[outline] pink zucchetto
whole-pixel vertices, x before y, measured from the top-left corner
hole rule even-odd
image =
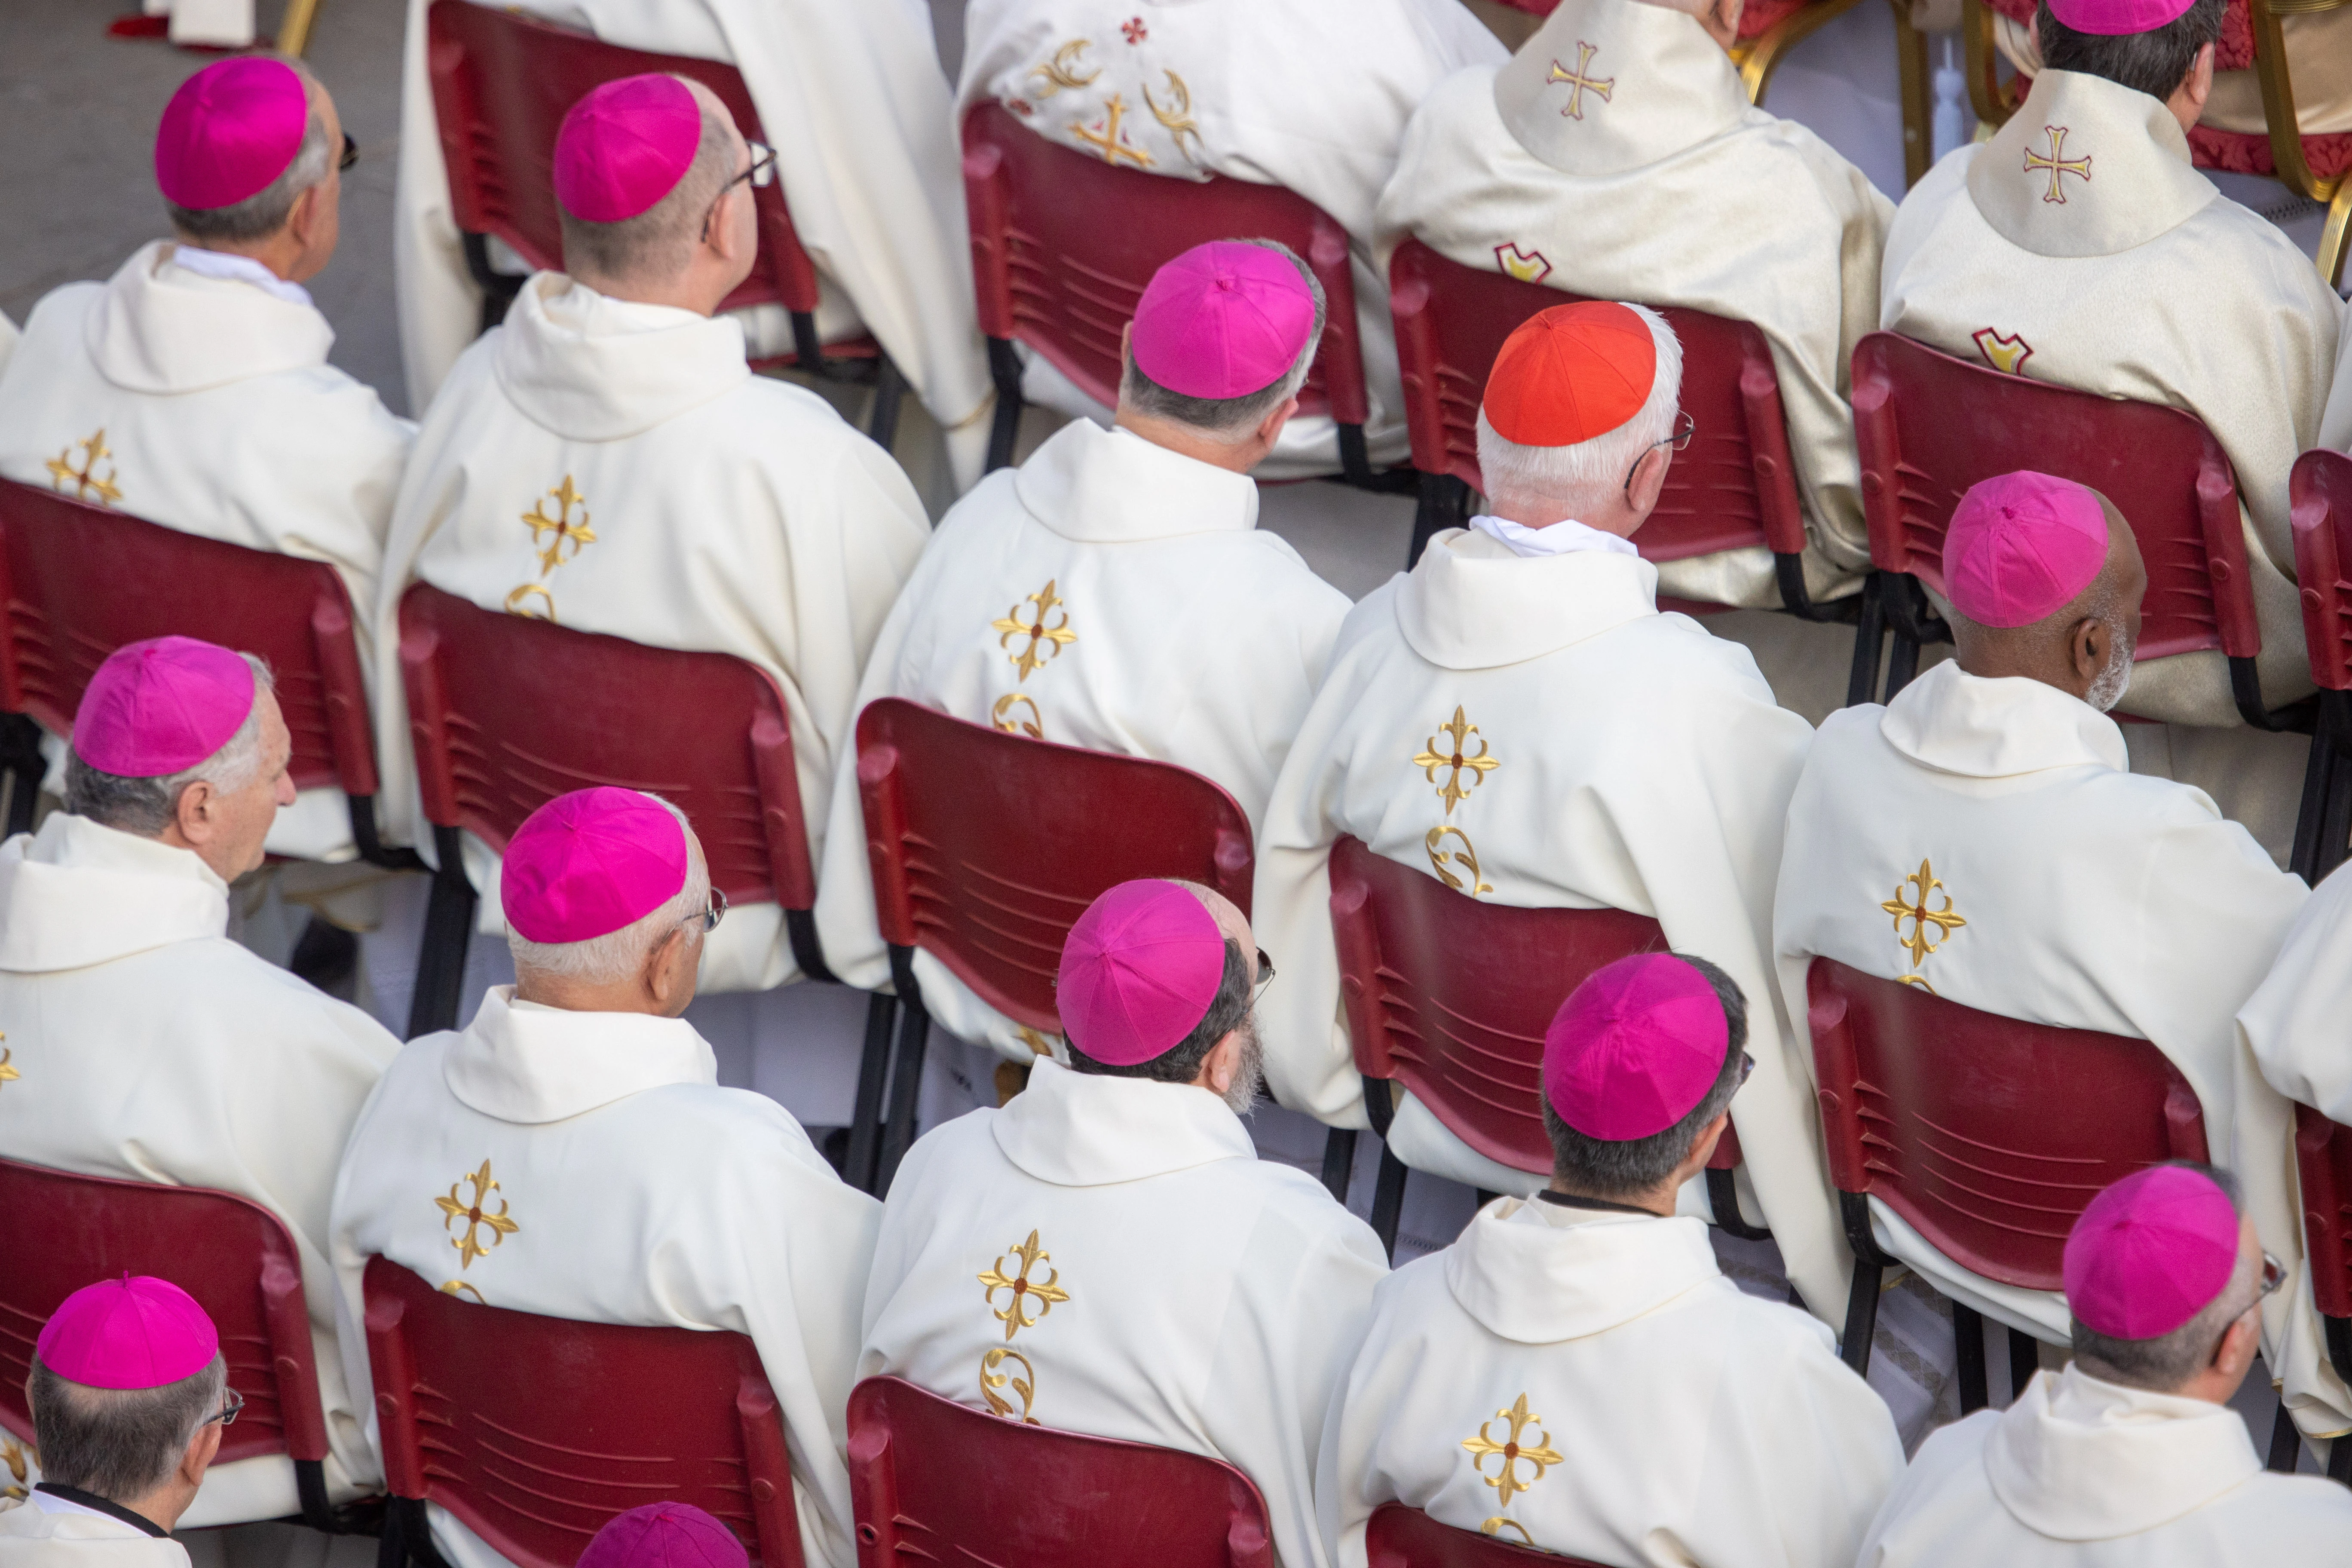
[[[2111,1184],[2093,1199],[2071,1229],[2063,1252],[2063,1289],[2073,1315],[2095,1332],[2121,1340],[2145,1340],[2168,1334],[2188,1323],[2225,1289],[2237,1265],[2241,1223],[2227,1194],[2207,1174],[2183,1167],[2159,1164]]]
[[[1729,1042],[1728,1022],[1714,985],[1692,965],[1669,953],[1648,953],[1621,959],[1591,973],[1561,1005],[1546,1033],[1541,1079],[1548,1102],[1570,1127],[1591,1138],[1620,1142],[1654,1136],[1685,1118],[1701,1102],[1723,1072]]]
[[[2063,608],[2096,578],[2107,556],[2110,534],[2099,497],[2080,484],[2032,471],[2019,471],[1978,482],[1959,500],[1944,539],[1943,562],[1946,592],[1958,613],[1981,626],[2008,628],[2034,625]]]
[[[595,223],[615,223],[641,216],[674,190],[698,154],[703,128],[702,110],[693,94],[679,79],[663,74],[646,74],[607,82],[586,93],[566,114],[559,132],[553,158],[553,184],[560,205],[574,218]]]
[[[1132,1066],[1154,1059],[1178,1045],[1207,1016],[1223,975],[1226,939],[1213,916],[1192,891],[1166,880],[1144,879],[1118,884],[1098,897],[1069,931],[1060,963],[1055,997],[1065,1036],[1087,1057],[1110,1066]]]
[[[1132,323],[1131,349],[1137,367],[1156,384],[1187,396],[1210,399],[1240,397],[1262,391],[1288,374],[1307,344],[1315,316],[1314,295],[1288,256],[1263,246],[1220,240],[1195,247],[1159,268],[1139,300]]]
[[[72,751],[91,769],[119,777],[158,778],[184,772],[215,753],[236,734],[250,714],[257,697],[254,673],[242,655],[209,643],[179,636],[126,645],[109,657],[89,680],[76,713],[71,738]]]
[[[749,1553],[739,1539],[710,1513],[690,1504],[672,1501],[643,1505],[616,1515],[599,1530],[577,1560],[577,1568],[749,1568]]]
[[[2150,32],[2166,26],[2188,12],[2194,0],[2049,0],[2053,16],[2074,32],[2103,36],[2117,36]]]
[[[180,1382],[208,1367],[219,1351],[217,1331],[206,1313],[184,1290],[164,1279],[128,1275],[90,1285],[69,1295],[51,1315],[37,1338],[36,1353],[42,1363],[61,1379],[88,1387],[123,1390],[153,1389]]]
[[[500,877],[501,905],[509,925],[531,942],[556,944],[590,941],[631,925],[682,892],[691,863],[684,826],[662,803],[635,790],[602,786],[556,796],[530,815],[509,840],[504,854]]]
[[[308,94],[299,73],[279,60],[241,57],[209,65],[185,80],[166,105],[154,144],[153,165],[158,186],[167,200],[184,209],[205,210],[234,205],[261,192],[288,170],[299,152],[310,118]]]

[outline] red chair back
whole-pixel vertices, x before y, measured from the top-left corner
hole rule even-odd
[[[1248,1476],[1221,1460],[1149,1445],[1063,1432],[986,1415],[891,1376],[860,1382],[850,1397],[848,1459],[862,1568],[883,1568],[912,1560],[1040,1568],[1275,1568],[1262,1496]]]
[[[1681,402],[1696,427],[1691,447],[1675,458],[1657,508],[1634,541],[1644,558],[1664,563],[1759,543],[1783,555],[1801,552],[1806,537],[1776,372],[1767,341],[1756,325],[1675,306],[1655,306],[1677,335],[1684,355]],[[1505,340],[1519,324],[1544,309],[1590,297],[1454,262],[1412,238],[1400,247],[1390,263],[1391,289],[1414,466],[1423,472],[1448,473],[1484,493],[1476,456],[1476,421],[1487,376]]]
[[[1343,835],[1335,844],[1329,865],[1330,903],[1346,1015],[1359,1069],[1369,1078],[1400,1080],[1465,1143],[1487,1158],[1523,1171],[1549,1173],[1554,1157],[1542,1120],[1539,1080],[1544,1036],[1560,1004],[1589,973],[1622,956],[1668,949],[1661,926],[1652,918],[1612,909],[1525,909],[1484,902]],[[1719,1157],[1727,1167],[1738,1158],[1736,1143]]]
[[[2317,1310],[2327,1319],[2352,1319],[2352,1131],[2309,1106],[2296,1105],[2296,1155],[2312,1293]]]
[[[594,1533],[614,1516],[649,1502],[677,1500],[699,1506],[728,1525],[763,1568],[803,1568],[785,1439],[777,1404],[751,1339],[735,1332],[579,1322],[485,1306],[436,1289],[405,1268],[379,1257],[369,1258],[363,1279],[365,1328],[389,1493],[442,1506],[519,1568],[570,1568]]]
[[[2071,1225],[2099,1190],[2134,1171],[2168,1159],[2208,1160],[2207,1137],[2198,1097],[2177,1068],[2147,1040],[2031,1023],[1984,1013],[1818,956],[1808,974],[1810,1021],[1830,1175],[1840,1192],[1878,1197],[1956,1264],[1985,1278],[2031,1290],[2062,1289],[2061,1254]]]
[[[985,336],[1025,342],[1099,403],[1117,405],[1121,336],[1143,289],[1159,266],[1198,243],[1238,237],[1268,237],[1288,246],[1314,272],[1326,292],[1327,321],[1319,350],[1299,399],[1303,414],[1329,414],[1339,424],[1362,426],[1368,411],[1348,234],[1335,219],[1288,189],[1213,175],[1203,183],[1120,168],[1031,132],[993,100],[975,104],[963,120],[964,172],[980,322]]]
[[[2325,449],[2304,452],[2292,468],[2290,482],[2291,517],[2307,650],[2314,682],[2325,690],[2352,690],[2352,580],[2347,580],[2346,561],[2352,558],[2352,457]]]
[[[171,634],[195,637],[258,655],[270,665],[292,742],[291,775],[298,787],[337,786],[352,796],[373,796],[378,786],[369,704],[359,660],[348,591],[333,568],[324,563],[204,539],[23,484],[0,480],[0,600],[7,623],[0,638],[0,710],[29,714],[53,733],[68,734],[87,682],[108,656],[126,644]]]
[[[562,269],[561,221],[552,184],[553,148],[564,115],[586,92],[609,80],[656,71],[682,75],[712,89],[748,140],[767,140],[743,78],[730,63],[626,48],[514,11],[464,0],[435,0],[428,12],[428,68],[455,222],[462,231],[496,236],[537,269]],[[751,275],[719,307],[729,310],[773,302],[793,312],[814,312],[819,297],[816,269],[797,237],[780,178],[752,191],[761,252]]]
[[[684,812],[702,843],[713,883],[734,904],[777,902],[791,910],[813,907],[814,881],[786,708],[773,679],[765,671],[730,655],[668,650],[479,608],[428,584],[417,584],[402,599],[400,654],[423,808],[431,823],[464,827],[500,851],[526,816],[554,795],[600,784],[656,793]]]
[[[899,698],[870,702],[857,721],[858,776],[881,934],[891,946],[929,951],[991,1006],[1033,1030],[1060,1034],[1053,986],[1067,930],[1103,890],[1126,880],[1151,877],[1185,879],[1213,886],[1247,913],[1254,867],[1251,826],[1236,802],[1214,782],[1172,764],[1060,745],[959,721]]]
[[[276,1215],[245,1198],[223,1192],[83,1176],[0,1159],[0,1425],[29,1443],[34,1434],[25,1387],[39,1330],[57,1307],[75,1289],[126,1273],[163,1278],[185,1290],[203,1306],[218,1331],[229,1385],[247,1402],[236,1422],[224,1430],[217,1464],[282,1453],[296,1461],[322,1461],[329,1448],[297,1246]]]
[[[2115,399],[1970,364],[1890,332],[1874,332],[1859,342],[1853,363],[1853,398],[1873,563],[1885,571],[1911,574],[1940,594],[1944,589],[1941,556],[1945,529],[1962,493],[1981,479],[2024,468],[2094,487],[2116,504],[2137,535],[2147,573],[2138,659],[2218,648],[2232,658],[2252,658],[2261,648],[2233,472],[2218,441],[2197,416],[2178,409]]]
[[[1553,1553],[1514,1542],[1504,1537],[1444,1525],[1422,1511],[1394,1501],[1378,1507],[1369,1523],[1365,1541],[1370,1568],[1532,1568],[1540,1563],[1555,1568],[1602,1568],[1587,1560]]]

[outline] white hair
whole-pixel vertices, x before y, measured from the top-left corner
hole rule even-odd
[[[518,976],[524,972],[593,984],[616,984],[637,973],[652,952],[673,929],[698,920],[710,904],[710,883],[707,862],[682,811],[660,796],[640,792],[669,812],[686,832],[689,869],[679,893],[631,924],[593,939],[571,943],[533,942],[509,926],[508,942]],[[704,935],[698,925],[689,940],[699,942]]]
[[[1655,349],[1655,369],[1650,395],[1638,412],[1619,427],[1583,442],[1563,447],[1528,446],[1507,440],[1492,427],[1482,406],[1477,418],[1477,448],[1484,489],[1489,500],[1507,495],[1538,498],[1566,506],[1571,517],[1595,512],[1623,486],[1629,471],[1647,450],[1674,435],[1678,412],[1682,354],[1675,331],[1653,310],[1631,303],[1625,305],[1649,327]]]
[[[197,782],[208,783],[221,795],[233,795],[249,786],[258,775],[263,763],[261,694],[274,691],[274,676],[264,660],[247,651],[239,655],[252,670],[256,696],[245,721],[217,752],[185,771],[163,777],[142,778],[103,773],[69,752],[67,770],[65,809],[69,813],[139,837],[158,837],[173,824],[182,793]]]

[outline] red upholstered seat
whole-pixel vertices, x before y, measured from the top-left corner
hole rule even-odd
[[[1587,1560],[1553,1553],[1519,1544],[1502,1535],[1459,1529],[1439,1523],[1423,1511],[1391,1501],[1375,1510],[1367,1528],[1366,1546],[1370,1568],[1536,1568],[1539,1564],[1554,1568],[1603,1568]]]
[[[2318,695],[2318,710],[2290,867],[2315,887],[2345,860],[2352,830],[2352,457],[2322,449],[2302,454],[2290,474],[2291,519],[2307,656]]]
[[[2340,1377],[2352,1371],[2352,1131],[2309,1106],[2296,1106],[2296,1162],[2306,1245],[2306,1268],[2314,1305],[2322,1318],[2327,1359]],[[2352,1485],[2352,1441],[2331,1445],[2327,1472],[2338,1481]]]

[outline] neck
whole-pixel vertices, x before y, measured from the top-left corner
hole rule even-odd
[[[722,288],[697,268],[690,266],[673,279],[657,280],[623,279],[603,277],[583,270],[571,273],[574,281],[610,300],[686,310],[707,318],[712,316],[732,287]]]
[[[301,247],[288,234],[282,231],[257,241],[243,242],[217,239],[200,239],[183,234],[175,234],[176,244],[217,254],[239,256],[258,263],[281,280],[294,281],[291,269]]]
[[[1645,520],[1645,515],[1634,511],[1619,497],[1599,503],[1580,505],[1566,498],[1508,492],[1488,497],[1487,513],[1530,529],[1543,529],[1570,520],[1617,537],[1630,539]]]
[[[1662,1217],[1674,1217],[1678,1184],[1670,1181],[1647,1191],[1605,1194],[1585,1192],[1562,1176],[1555,1175],[1546,1190],[1576,1202],[1590,1202],[1638,1210]]]
[[[161,1533],[168,1533],[192,1502],[195,1491],[184,1486],[175,1475],[172,1480],[148,1493],[127,1500],[114,1500],[91,1491],[51,1481],[43,1481],[38,1489],[60,1499],[101,1511],[131,1516],[124,1522],[142,1524]]]
[[[514,994],[516,1000],[571,1012],[629,1013],[665,1017],[667,1012],[650,996],[640,976],[621,982],[591,982],[519,968]]]
[[[1152,444],[1230,472],[1247,475],[1265,455],[1254,439],[1233,442],[1221,440],[1195,427],[1174,421],[1144,415],[1122,405],[1115,417],[1115,426],[1129,431]]]

